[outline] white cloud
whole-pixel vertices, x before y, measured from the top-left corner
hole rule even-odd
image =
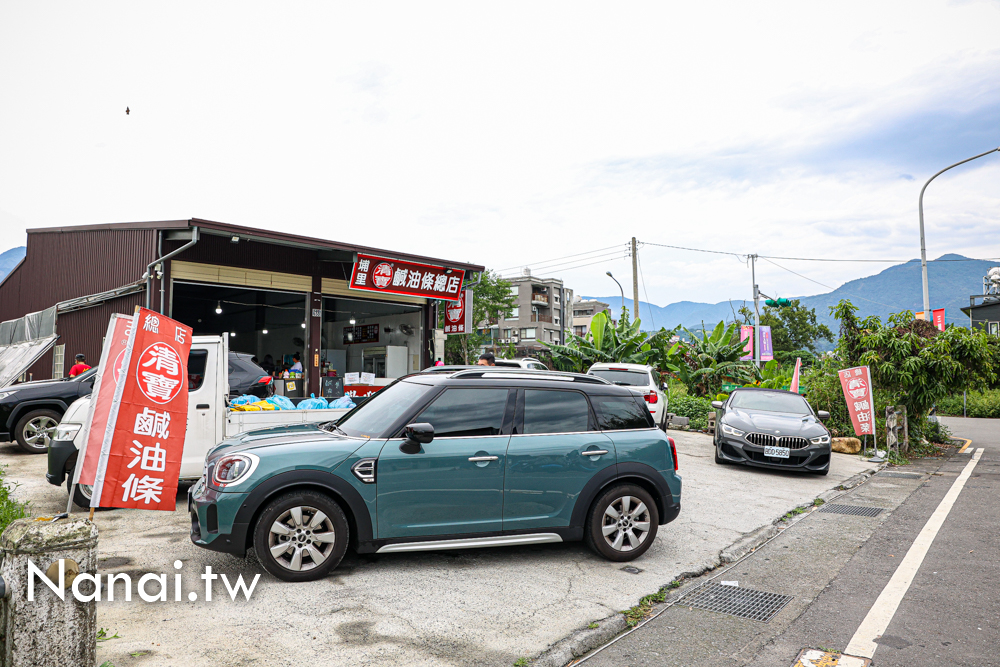
[[[842,3],[835,5],[719,3],[606,5],[571,3],[444,4],[240,3],[6,4],[0,11],[0,195],[2,246],[20,245],[26,227],[197,216],[505,267],[526,264],[625,242],[633,235],[644,241],[791,256],[917,257],[916,197],[933,164],[970,155],[960,135],[934,134],[929,145],[908,146],[907,129],[930,114],[960,114],[996,108],[1000,12],[996,3]],[[1000,248],[982,242],[997,237],[998,158],[936,181],[927,197],[929,254],[1000,255]],[[651,301],[742,299],[750,292],[749,271],[736,259],[645,248],[641,255]],[[611,294],[616,288],[604,271],[626,278],[630,263],[621,259],[561,273],[579,293]],[[826,290],[778,269],[759,265],[761,287],[796,296]],[[830,286],[872,271],[868,265],[802,265],[788,267]]]

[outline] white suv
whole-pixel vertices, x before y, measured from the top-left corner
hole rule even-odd
[[[507,359],[495,358],[495,366],[500,367],[504,367],[521,368],[535,370],[549,370],[545,365],[538,360],[529,357],[523,358]]]
[[[658,373],[653,367],[646,365],[615,363],[596,363],[588,370],[588,374],[603,378],[617,385],[626,386],[643,397],[655,423],[662,429],[666,429],[667,398],[658,379]]]

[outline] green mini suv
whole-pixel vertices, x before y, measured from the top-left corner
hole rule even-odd
[[[338,565],[349,546],[363,554],[547,543],[583,540],[595,552],[612,561],[628,561],[643,555],[656,537],[658,526],[674,520],[680,512],[681,485],[674,442],[655,426],[641,396],[596,376],[486,367],[403,377],[333,423],[293,425],[243,433],[220,444],[207,455],[204,477],[188,492],[192,542],[201,547],[242,556],[252,547],[268,572],[288,582],[321,578]]]

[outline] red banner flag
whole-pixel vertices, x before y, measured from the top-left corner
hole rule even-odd
[[[869,367],[863,366],[838,371],[848,410],[850,414],[856,435],[875,435],[875,409],[872,384],[870,374]]]
[[[123,359],[122,372],[117,382],[100,455],[91,503],[91,507],[118,507],[174,511],[179,474],[186,431],[188,392],[187,362],[193,332],[188,326],[141,307],[134,316]]]
[[[86,425],[87,431],[84,435],[84,450],[80,453],[82,464],[77,466],[80,473],[75,483],[93,485],[112,403],[133,320],[132,316],[114,314],[110,320],[97,371]]]

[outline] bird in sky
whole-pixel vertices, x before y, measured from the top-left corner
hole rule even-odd
[[[126,109],[126,115],[129,115],[130,114],[130,110],[128,106]]]

